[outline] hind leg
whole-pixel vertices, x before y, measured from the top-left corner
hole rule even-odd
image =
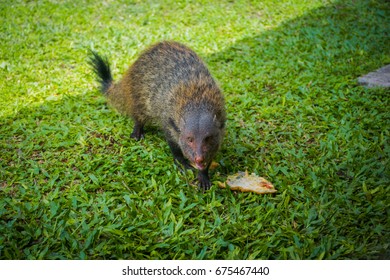
[[[134,126],[133,131],[130,136],[138,141],[142,138],[144,138],[144,124],[139,121],[135,121],[135,125]]]

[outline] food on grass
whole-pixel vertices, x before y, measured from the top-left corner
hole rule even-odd
[[[245,172],[239,172],[233,175],[228,176],[226,183],[219,183],[220,187],[225,188],[227,184],[231,190],[238,190],[242,192],[252,192],[260,194],[275,193],[277,191],[271,183],[264,178],[260,177],[253,173],[249,175],[247,171]]]

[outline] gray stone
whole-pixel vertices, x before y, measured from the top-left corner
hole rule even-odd
[[[361,84],[371,88],[372,87],[390,87],[390,64],[388,65],[383,67],[373,72],[371,72],[359,78],[358,77],[358,82]]]

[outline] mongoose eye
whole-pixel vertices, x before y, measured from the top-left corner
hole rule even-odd
[[[209,142],[212,140],[213,136],[211,135],[206,137],[205,136],[204,142],[208,143]]]
[[[195,138],[189,137],[187,139],[188,143],[191,143],[189,144],[193,143],[194,139]]]

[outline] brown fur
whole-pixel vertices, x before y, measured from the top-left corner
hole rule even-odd
[[[152,46],[145,50],[129,69],[118,83],[113,83],[110,75],[101,72],[101,68],[106,67],[105,71],[110,73],[109,65],[96,54],[92,61],[95,71],[99,76],[111,104],[121,112],[133,118],[136,123],[131,137],[139,139],[143,136],[143,126],[148,123],[155,123],[161,127],[169,144],[175,159],[187,167],[191,165],[200,170],[198,178],[201,186],[205,189],[209,188],[211,184],[208,175],[208,168],[222,141],[226,119],[223,95],[203,62],[192,50],[181,44],[174,42],[162,42]]]

